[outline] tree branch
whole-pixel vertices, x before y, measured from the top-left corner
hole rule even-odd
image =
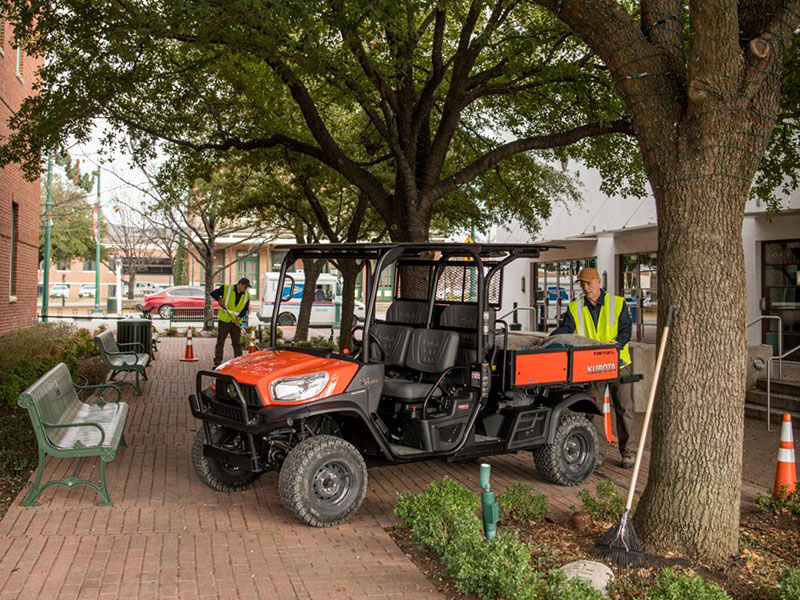
[[[502,145],[485,154],[463,169],[425,191],[425,195],[430,202],[452,192],[460,186],[478,176],[504,159],[522,152],[555,148],[573,144],[585,138],[615,133],[634,134],[630,122],[626,119],[621,119],[607,125],[595,124],[587,124],[565,132],[521,139]]]

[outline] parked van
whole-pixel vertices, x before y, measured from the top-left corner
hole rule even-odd
[[[337,306],[341,306],[342,299],[339,280],[331,274],[321,273],[317,279],[314,302],[312,308],[310,320],[310,326],[329,326],[335,323],[336,312]],[[278,325],[285,326],[291,326],[296,324],[298,318],[305,282],[304,272],[288,273],[284,285],[281,307],[281,311],[278,317]],[[271,272],[263,275],[262,305],[257,315],[261,323],[270,323],[278,285],[279,273]],[[365,307],[363,303],[356,300],[354,310],[356,318],[360,321],[364,320]],[[291,281],[287,278],[291,276],[295,282],[292,290]],[[291,288],[292,298],[287,299]]]

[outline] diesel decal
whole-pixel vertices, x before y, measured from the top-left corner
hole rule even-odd
[[[364,377],[359,380],[360,384],[367,386],[371,385],[375,385],[379,382],[378,378],[368,377]]]

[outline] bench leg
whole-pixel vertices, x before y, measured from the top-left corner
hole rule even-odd
[[[35,480],[31,489],[22,502],[21,505],[26,506],[38,506],[39,504],[38,499],[44,488],[40,488],[40,486],[44,470],[45,453],[40,448],[39,453],[39,458],[37,472]]]
[[[38,499],[45,489],[54,485],[60,485],[71,489],[78,486],[86,486],[92,488],[100,497],[102,501],[97,503],[98,506],[111,506],[113,505],[108,492],[106,480],[106,461],[101,459],[100,474],[100,486],[91,481],[79,479],[78,475],[83,459],[79,459],[76,468],[71,475],[58,480],[53,480],[40,487],[41,480],[44,468],[44,452],[39,450],[39,467],[37,473],[36,479],[31,490],[21,504],[24,506],[39,506]]]
[[[89,484],[95,488],[102,501],[95,504],[98,506],[112,506],[113,503],[108,492],[106,478],[106,467],[107,461],[101,459],[100,468],[100,477],[101,489],[97,489],[93,484]]]
[[[125,448],[127,448],[128,447],[124,434],[121,436],[120,447]]]
[[[141,396],[142,394],[139,381],[139,371],[135,371],[135,382],[134,387],[136,395]]]
[[[144,368],[141,372],[144,379],[146,382],[148,379],[148,375],[147,377],[146,371]]]
[[[108,379],[109,381],[113,381],[119,372],[113,369]]]

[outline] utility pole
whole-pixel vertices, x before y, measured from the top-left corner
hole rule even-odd
[[[100,261],[101,257],[100,246],[100,239],[101,235],[100,226],[100,177],[101,169],[98,165],[97,174],[97,198],[95,210],[95,219],[94,223],[96,250],[95,279],[95,307],[90,313],[97,314],[102,313],[100,306]]]
[[[42,322],[48,322],[49,300],[49,275],[50,261],[51,239],[51,205],[52,201],[51,192],[53,161],[53,153],[51,150],[48,155],[48,160],[46,184],[45,228],[45,242],[43,262],[44,266],[43,277],[42,316]]]

